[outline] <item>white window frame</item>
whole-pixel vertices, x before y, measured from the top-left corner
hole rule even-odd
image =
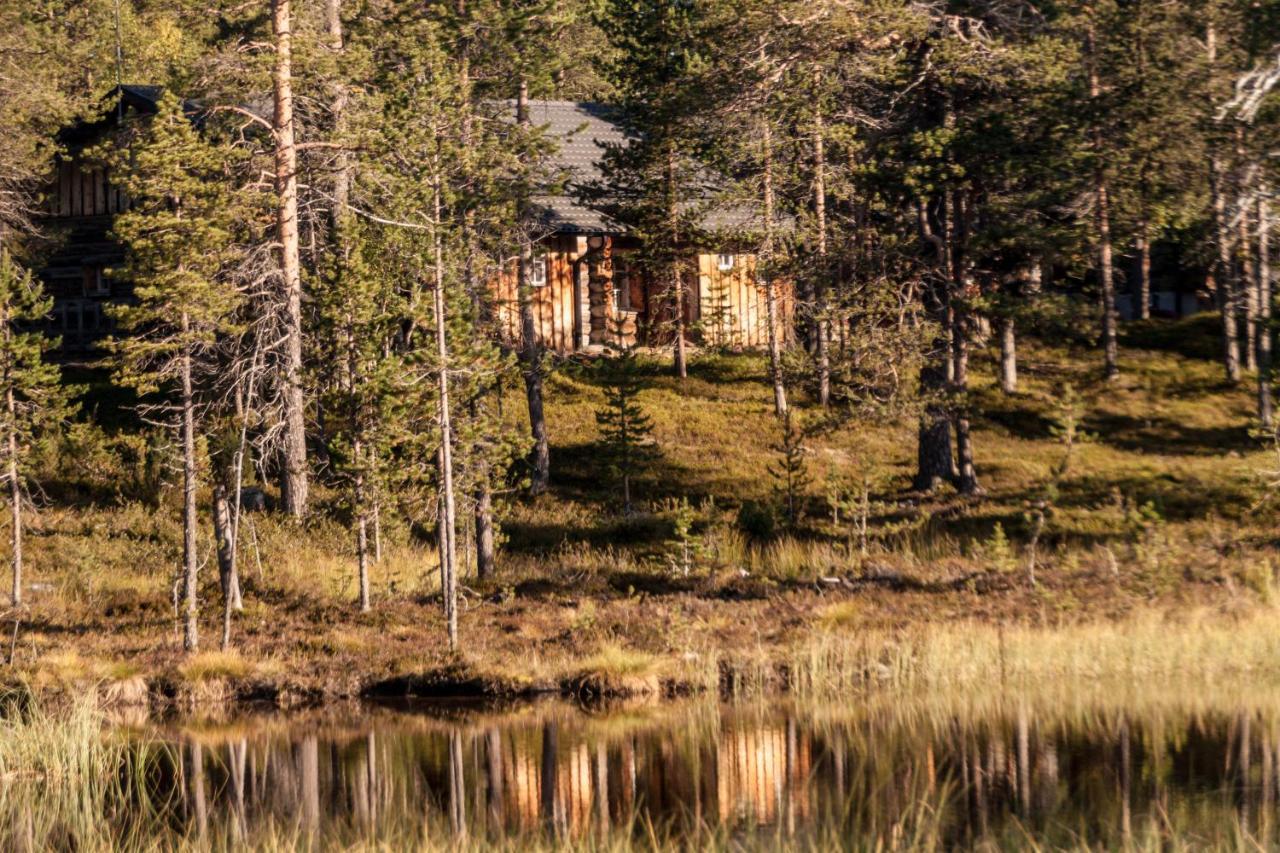
[[[733,270],[736,264],[736,255],[732,254],[717,254],[717,267],[720,272],[727,272]]]
[[[619,259],[614,259],[612,265],[612,275],[611,280],[613,309],[618,312],[631,312],[630,283],[627,264]]]
[[[549,259],[547,255],[543,254],[535,254],[532,259],[532,263],[528,272],[528,282],[530,287],[539,288],[547,286],[549,281]]]

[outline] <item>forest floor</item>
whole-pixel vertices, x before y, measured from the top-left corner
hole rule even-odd
[[[1104,383],[1095,351],[1024,340],[1018,393],[1003,395],[994,381],[993,352],[978,352],[972,398],[981,497],[912,493],[915,416],[905,412],[874,420],[826,419],[796,391],[805,428],[810,512],[794,529],[761,538],[759,520],[742,524],[743,502],[775,502],[778,428],[759,356],[701,354],[680,384],[655,361],[643,401],[662,457],[635,484],[642,510],[623,517],[599,457],[594,413],[603,398],[588,366],[564,365],[548,382],[553,479],[549,495],[504,502],[500,575],[484,584],[465,576],[458,655],[447,651],[432,549],[388,523],[382,557],[373,567],[374,611],[357,612],[351,538],[323,490],[314,518],[300,526],[268,513],[252,514],[242,562],[246,609],[234,617],[233,652],[183,656],[171,595],[181,536],[176,509],[103,497],[101,488],[51,488],[28,536],[28,601],[20,611],[0,611],[0,642],[10,678],[48,694],[98,689],[113,700],[190,703],[259,699],[285,704],[373,694],[506,694],[558,690],[590,694],[843,688],[870,681],[986,679],[1264,669],[1280,678],[1280,645],[1273,635],[1277,528],[1266,485],[1278,458],[1252,436],[1253,386],[1228,387],[1214,358],[1213,322],[1204,317],[1131,326],[1121,352],[1122,379]],[[1067,382],[1081,394],[1085,438],[1054,490],[1045,492],[1065,449],[1057,425]],[[221,623],[216,570],[202,570],[202,649],[217,649]],[[693,505],[692,568],[685,573],[674,519],[681,498]],[[1050,494],[1033,583],[1027,573],[1035,506]],[[859,545],[857,508],[863,483],[869,485],[867,553]],[[840,490],[853,501],[834,519],[829,496]],[[512,389],[509,410],[519,416],[519,389]]]

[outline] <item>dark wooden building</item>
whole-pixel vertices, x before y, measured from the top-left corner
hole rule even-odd
[[[103,118],[64,129],[59,140],[64,150],[46,191],[41,230],[51,238],[51,248],[39,273],[54,304],[48,332],[61,338],[60,357],[69,360],[91,356],[112,330],[105,306],[128,297],[127,289],[107,276],[106,271],[123,260],[122,248],[109,237],[114,215],[127,207],[127,199],[112,183],[108,172],[86,155],[91,148],[103,142],[125,117],[154,115],[161,88],[145,86],[123,86],[106,98]]]
[[[531,278],[537,333],[547,347],[565,353],[617,342],[614,332],[620,319],[629,343],[669,344],[672,309],[664,284],[644,275],[633,260],[639,243],[603,213],[579,201],[576,188],[601,178],[600,161],[606,144],[625,144],[626,138],[603,105],[563,101],[533,101],[530,107],[531,120],[559,144],[551,169],[568,176],[563,192],[535,198],[540,233]],[[54,246],[40,274],[55,302],[49,332],[62,338],[60,357],[67,360],[91,357],[111,331],[106,306],[129,298],[128,286],[105,273],[124,259],[121,248],[109,238],[113,216],[126,208],[128,200],[112,185],[111,176],[85,153],[108,138],[120,121],[155,114],[161,88],[125,85],[110,96],[102,119],[68,128],[60,138],[65,151],[48,186],[42,229],[52,237]],[[755,277],[755,257],[708,246],[690,253],[686,266],[684,320],[696,342],[735,347],[757,347],[768,343],[765,297]],[[515,270],[511,267],[493,280],[497,315],[506,334],[515,339],[519,331]],[[793,288],[779,282],[779,334],[785,341],[792,334]],[[728,230],[735,224],[731,213],[710,214],[707,231]]]

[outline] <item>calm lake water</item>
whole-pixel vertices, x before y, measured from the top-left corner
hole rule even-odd
[[[148,760],[131,784],[143,787],[174,833],[220,846],[273,831],[326,846],[381,839],[394,850],[414,839],[442,847],[464,835],[468,841],[523,839],[551,844],[657,839],[698,847],[710,841],[746,847],[1000,847],[1159,846],[1171,840],[1194,846],[1276,845],[1280,720],[1264,703],[1212,703],[1200,708],[1115,700],[1029,700],[1008,696],[982,702],[850,701],[844,706],[682,704],[587,710],[556,702],[495,709],[440,705],[367,706],[339,711],[254,715],[222,722],[175,721],[120,727]]]

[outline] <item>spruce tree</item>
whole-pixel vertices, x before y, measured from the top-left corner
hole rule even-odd
[[[775,489],[782,503],[788,526],[793,529],[799,524],[805,512],[808,492],[812,482],[807,465],[803,431],[795,422],[793,413],[789,409],[780,419],[781,433],[779,442],[772,448],[780,455],[778,462],[768,467],[776,482]]]
[[[200,431],[210,389],[214,386],[215,349],[219,336],[232,330],[231,317],[240,297],[224,280],[233,249],[232,225],[237,203],[225,183],[228,152],[202,139],[181,101],[168,91],[160,98],[156,115],[133,123],[128,144],[113,149],[110,158],[120,186],[130,198],[130,209],[116,218],[112,232],[126,250],[125,265],[115,273],[132,284],[135,302],[113,307],[112,314],[123,333],[112,342],[116,380],[155,402],[146,404],[147,416],[172,424],[179,434],[183,475],[183,544],[180,577],[184,650],[198,649],[197,494],[200,487]]]
[[[628,137],[628,145],[609,149],[603,157],[604,184],[590,191],[615,219],[626,225],[641,242],[640,264],[655,281],[663,282],[664,303],[658,328],[671,333],[675,375],[686,377],[687,253],[699,243],[699,202],[704,194],[705,175],[696,157],[699,140],[698,124],[708,96],[698,79],[707,46],[703,6],[676,0],[607,0],[597,18],[615,53],[607,65],[607,76],[618,94],[616,118]]]
[[[331,463],[340,478],[344,502],[351,513],[357,560],[358,607],[364,613],[371,609],[369,570],[370,554],[369,530],[376,507],[380,506],[395,433],[404,419],[403,404],[405,397],[403,356],[393,347],[403,310],[394,287],[395,279],[378,266],[379,243],[374,230],[354,220],[343,223],[343,245],[318,293],[318,312],[325,338],[331,346],[336,377],[323,396]]]
[[[653,424],[637,398],[647,383],[633,347],[623,345],[616,353],[601,362],[599,369],[606,401],[595,413],[608,470],[620,487],[624,513],[630,514],[633,510],[632,481],[658,455],[652,441]]]
[[[0,391],[4,399],[0,414],[0,453],[3,457],[3,476],[8,488],[11,516],[12,601],[15,607],[22,604],[23,574],[23,506],[26,480],[30,475],[27,463],[32,448],[50,429],[63,422],[71,413],[70,399],[76,388],[62,384],[60,368],[44,360],[45,353],[57,343],[43,334],[41,327],[53,304],[52,299],[45,296],[39,281],[17,263],[5,248],[0,245]]]

